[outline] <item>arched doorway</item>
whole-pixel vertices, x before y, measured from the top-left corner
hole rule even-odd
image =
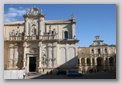
[[[85,59],[83,58],[82,57],[81,62],[82,66],[85,66]]]
[[[109,59],[110,71],[114,71],[114,59],[115,58],[111,57]]]
[[[85,58],[82,58],[81,60],[82,68],[82,72],[85,72]]]
[[[109,60],[109,65],[112,66],[114,65],[114,61],[113,57],[110,57]]]
[[[103,60],[100,56],[98,59],[97,57],[97,70],[98,72],[103,70]]]
[[[90,58],[87,58],[87,65],[90,66],[90,62],[91,64],[90,59]]]

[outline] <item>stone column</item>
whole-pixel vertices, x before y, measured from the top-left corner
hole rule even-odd
[[[108,67],[108,71],[110,71],[110,67],[109,58],[108,56],[107,61],[108,66],[106,67]]]
[[[13,46],[15,45],[11,44],[9,46],[9,62],[8,69],[12,69],[13,67]]]
[[[97,57],[95,57],[94,61],[95,59],[95,66],[97,66]]]
[[[80,57],[79,59],[79,66],[81,67],[82,66],[81,59]]]
[[[43,20],[44,22],[44,18],[40,17],[39,20],[39,31],[41,31],[39,35],[43,35],[44,29],[43,27],[45,26],[43,26],[44,24]]]
[[[92,69],[93,65],[92,57],[90,59],[91,63],[91,67]]]
[[[47,47],[48,51],[48,55],[47,53],[48,57],[47,60],[48,61],[48,65],[46,66],[51,67],[52,67],[52,63],[51,58],[52,54],[51,50],[52,52],[51,48],[51,44],[48,44],[48,49]]]
[[[103,49],[104,48],[100,48],[101,54],[104,54]]]
[[[39,42],[38,47],[39,45],[39,57],[38,62],[39,66],[38,67],[38,71],[40,72],[42,70],[39,70],[41,68],[41,64],[42,52],[42,42]]]
[[[67,62],[67,59],[69,55],[68,46],[68,44],[66,44],[66,50],[65,54],[66,52],[65,56],[66,54],[65,58],[65,62]]]
[[[52,53],[53,51],[52,56],[52,63],[53,65],[51,66],[56,67],[57,65],[56,59],[57,53],[57,46],[56,48],[57,44],[57,41],[54,45],[53,43]]]
[[[15,47],[14,51],[15,49],[14,53],[15,51],[14,62],[14,68],[17,69],[18,67],[17,68],[18,56],[18,47]]]
[[[103,68],[105,71],[105,63],[106,57],[103,57]]]
[[[25,35],[24,36],[24,40],[28,39],[27,38],[28,32],[27,33],[28,29],[28,18],[26,16],[25,20],[24,31]]]
[[[39,39],[42,39],[42,35],[41,37],[42,34],[42,30],[41,23],[41,18],[39,18],[39,27],[38,31],[39,35]]]
[[[95,69],[97,72],[97,57],[95,57],[94,61],[95,59]]]
[[[26,51],[27,47],[26,49],[27,45],[27,42],[24,42],[23,47],[24,47],[24,51],[23,62],[23,69],[25,69],[26,56]]]
[[[85,72],[87,72],[87,58],[85,58]]]
[[[25,21],[25,35],[28,36],[28,18],[26,16]]]
[[[27,56],[27,68],[28,66],[27,70],[26,68],[27,72],[29,72],[29,56]]]

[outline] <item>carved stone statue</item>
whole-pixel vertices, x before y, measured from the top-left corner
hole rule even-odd
[[[12,32],[11,31],[10,35],[13,36],[15,35],[15,31],[13,29]]]
[[[30,10],[30,14],[33,15],[37,15],[38,13],[38,9],[35,7],[34,7]]]
[[[26,9],[26,13],[28,16],[29,11],[28,13],[28,9]]]

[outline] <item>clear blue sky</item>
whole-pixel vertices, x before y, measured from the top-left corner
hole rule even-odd
[[[72,13],[73,13],[76,19],[76,38],[80,40],[78,46],[83,47],[87,47],[93,43],[91,42],[95,39],[94,36],[99,35],[102,41],[103,39],[106,44],[116,44],[116,5],[114,4],[62,4],[64,5],[60,4],[5,4],[4,7],[4,22],[18,21],[22,21],[23,20],[23,16],[22,16],[25,12],[26,9],[29,8],[27,9],[34,7],[34,6],[40,9],[41,8],[43,12],[46,16],[45,20],[50,20],[67,19],[71,19],[71,17]]]

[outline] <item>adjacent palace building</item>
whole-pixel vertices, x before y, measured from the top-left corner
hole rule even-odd
[[[79,69],[80,71],[85,72],[91,72],[106,71],[112,71],[116,72],[116,46],[114,45],[109,45],[105,44],[103,40],[100,40],[100,36],[95,36],[95,40],[93,41],[92,45],[91,45],[88,47],[79,47],[78,52]]]
[[[28,71],[29,72],[48,72],[55,69],[77,69],[78,67],[78,48],[77,43],[78,45],[79,40],[76,39],[76,32],[75,34],[76,26],[76,21],[74,16],[72,16],[70,20],[45,20],[45,16],[42,12],[40,9],[40,11],[35,7],[34,7],[29,10],[27,10],[25,15],[23,15],[24,19],[24,21],[20,21],[7,23],[4,24],[4,40],[5,38],[4,45],[4,58],[5,56],[4,63],[4,69],[24,69]]]
[[[103,42],[103,40],[99,40],[99,36],[96,36],[96,40],[93,41],[93,44],[88,47],[83,47],[78,48],[78,44],[79,40],[77,40],[76,35],[76,21],[74,16],[72,15],[71,19],[67,20],[45,20],[45,15],[35,7],[34,7],[29,10],[27,10],[25,15],[23,15],[24,21],[11,22],[7,23],[4,24],[4,70],[15,70],[15,69],[19,70],[24,69],[29,72],[48,72],[52,70],[65,69],[65,70],[72,69],[77,69],[83,72],[87,72],[94,71],[92,72],[104,70],[105,71],[115,71],[116,65],[116,46],[114,45],[108,45]]]

